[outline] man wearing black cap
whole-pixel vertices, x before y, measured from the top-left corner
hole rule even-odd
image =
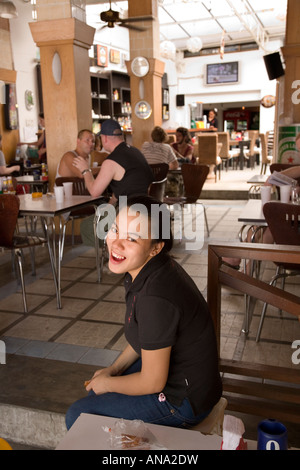
[[[74,158],[73,164],[81,173],[85,181],[86,187],[91,195],[95,197],[101,195],[109,185],[112,194],[110,203],[115,204],[120,196],[127,196],[135,194],[147,194],[149,186],[153,180],[153,173],[143,154],[136,148],[129,145],[124,142],[123,133],[119,123],[112,118],[103,122],[100,133],[103,149],[110,153],[102,164],[100,170],[96,178],[94,178],[85,159],[80,157]],[[85,244],[93,244],[93,226],[92,221],[87,218],[81,223],[81,234]],[[87,234],[91,235],[87,241]]]

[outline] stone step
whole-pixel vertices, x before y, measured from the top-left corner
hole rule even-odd
[[[29,447],[48,449],[55,449],[58,444],[66,433],[65,418],[65,414],[27,408],[13,405],[0,404],[0,437],[8,441],[12,442],[11,446],[14,449],[13,443],[25,445]]]

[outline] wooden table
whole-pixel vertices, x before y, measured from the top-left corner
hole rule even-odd
[[[230,140],[230,142],[229,142],[231,146],[239,146],[240,151],[239,160],[240,170],[243,170],[244,166],[244,147],[248,147],[249,149],[251,141],[249,140],[242,140],[238,141],[234,140]]]
[[[65,236],[65,232],[70,212],[75,209],[80,209],[90,205],[94,205],[96,209],[100,203],[104,200],[103,196],[96,197],[86,196],[73,196],[69,198],[65,198],[62,203],[56,203],[55,196],[44,195],[39,198],[32,198],[31,194],[19,195],[20,203],[19,215],[32,218],[40,217],[45,235],[47,239],[47,243],[50,257],[53,261],[52,265],[54,266],[53,275],[55,284],[57,300],[57,308],[61,309],[61,264],[63,255]],[[58,227],[58,255],[56,255],[56,239],[55,232]],[[57,218],[59,223],[57,228],[56,223]],[[97,253],[95,258],[98,260]]]

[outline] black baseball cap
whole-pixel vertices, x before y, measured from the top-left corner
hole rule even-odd
[[[121,127],[118,122],[113,119],[109,119],[109,120],[104,121],[101,126],[100,135],[115,136],[119,136],[123,134]]]

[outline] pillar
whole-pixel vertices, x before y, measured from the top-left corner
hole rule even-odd
[[[0,91],[0,133],[2,136],[2,142],[3,150],[7,163],[14,159],[16,147],[19,140],[19,130],[6,130],[4,115],[5,117],[4,88],[5,84],[16,83],[17,74],[14,68],[10,35],[10,27],[9,20],[7,19],[0,18]]]
[[[37,5],[38,22],[29,23],[33,38],[40,50],[43,101],[45,120],[47,155],[50,188],[53,188],[57,166],[62,156],[67,150],[75,149],[78,131],[84,128],[92,129],[91,100],[91,93],[88,50],[92,46],[95,29],[85,24],[85,12],[81,12],[82,17],[79,19],[74,17],[74,7],[71,0],[58,1],[54,8],[53,3],[49,3],[45,0],[38,0]]]
[[[288,0],[286,26],[286,37],[285,46],[281,48],[285,61],[284,97],[284,115],[286,118],[290,118],[292,123],[300,123],[300,108],[299,99],[294,98],[296,89],[300,89],[300,82],[293,83],[300,80],[300,32],[299,28],[300,20],[300,4],[299,0]],[[299,91],[297,96],[299,97]]]
[[[130,76],[133,136],[132,137],[133,145],[140,149],[144,141],[149,141],[152,130],[154,126],[160,126],[162,123],[162,77],[164,73],[165,63],[159,60],[160,54],[158,11],[158,5],[157,0],[129,0],[128,5],[128,17],[152,16],[154,20],[134,23],[147,29],[143,32],[130,30],[130,61],[127,62],[127,69]],[[131,64],[133,59],[140,56],[145,57],[149,63],[149,71],[146,76],[140,78],[134,75],[131,70]],[[146,119],[139,118],[135,113],[136,105],[141,101],[146,101],[150,106],[152,110],[150,117]]]

